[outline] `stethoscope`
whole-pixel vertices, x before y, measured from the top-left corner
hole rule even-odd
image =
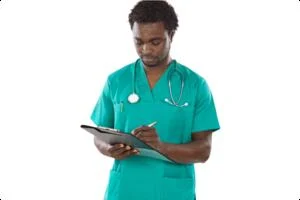
[[[182,73],[178,70],[177,69],[177,63],[175,60],[172,62],[175,62],[175,67],[171,69],[171,70],[168,74],[168,82],[170,98],[172,99],[165,98],[164,101],[165,102],[171,105],[178,107],[185,107],[189,105],[188,102],[183,103],[185,104],[179,105],[183,92],[184,86],[184,78]],[[172,89],[171,78],[175,73],[178,73],[180,77],[181,83],[180,93],[179,97],[177,101],[174,100]],[[135,63],[133,70],[132,88],[132,92],[128,97],[128,99],[129,103],[133,104],[138,103],[138,102],[140,99],[139,95],[136,93],[135,89],[136,71],[137,64],[139,60],[139,58]]]

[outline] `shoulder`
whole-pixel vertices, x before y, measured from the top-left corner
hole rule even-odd
[[[205,78],[201,75],[189,68],[184,65],[177,63],[178,67],[182,72],[184,74],[185,82],[185,87],[186,85],[189,89],[190,94],[194,96],[195,98],[199,100],[209,98],[211,98],[211,91],[207,82]]]
[[[128,64],[111,73],[110,75],[109,73],[108,80],[111,84],[115,84],[121,82],[125,80],[126,81],[128,81],[128,77],[129,79],[132,75],[132,69],[135,63],[135,62]]]
[[[206,84],[206,82],[205,78],[201,75],[194,71],[190,68],[178,62],[177,63],[177,67],[180,73],[182,73],[185,81],[186,82],[195,87],[202,86],[200,85]]]

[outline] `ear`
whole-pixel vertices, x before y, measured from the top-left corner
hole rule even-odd
[[[175,31],[171,31],[170,30],[169,35],[171,42],[172,42],[174,34],[175,34]]]

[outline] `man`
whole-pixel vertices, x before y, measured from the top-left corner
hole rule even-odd
[[[95,138],[95,144],[101,153],[116,159],[110,173],[109,182],[104,199],[112,200],[195,200],[195,184],[194,163],[204,162],[210,157],[212,132],[219,129],[219,125],[212,95],[205,80],[190,69],[172,59],[169,54],[172,41],[178,25],[178,20],[173,7],[164,1],[139,1],[129,15],[129,22],[132,30],[135,46],[140,59],[120,69],[109,76],[102,93],[96,105],[91,117],[96,125],[114,128],[134,135],[176,162],[176,164],[139,155],[138,151],[125,144],[108,145]],[[153,127],[145,126],[155,121],[158,123]]]

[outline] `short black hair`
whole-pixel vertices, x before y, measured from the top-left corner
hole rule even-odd
[[[178,20],[177,16],[173,7],[165,1],[164,0],[160,0],[152,1],[142,0],[136,4],[129,15],[129,22],[132,30],[134,22],[141,23],[148,23],[163,22],[166,29],[169,33],[174,32],[175,32],[178,26]]]

